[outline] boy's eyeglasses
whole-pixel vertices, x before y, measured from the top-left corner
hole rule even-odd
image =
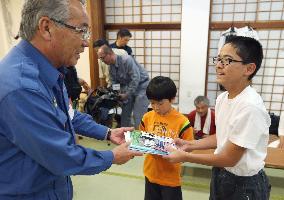
[[[53,21],[59,24],[76,32],[76,33],[80,33],[82,34],[81,37],[82,40],[88,41],[90,38],[91,33],[87,27],[80,28],[78,27],[67,24],[62,21],[54,19],[55,18],[49,18]]]
[[[232,64],[230,63],[239,62],[245,64],[247,63],[243,61],[240,61],[229,58],[223,58],[217,57],[213,57],[213,64],[217,65],[220,61],[222,65],[225,66]]]

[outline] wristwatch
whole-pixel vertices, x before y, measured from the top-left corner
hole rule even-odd
[[[106,138],[106,140],[108,140],[109,142],[110,138],[112,129],[108,128]]]

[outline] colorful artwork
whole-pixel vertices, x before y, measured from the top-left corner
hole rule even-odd
[[[175,146],[172,138],[160,136],[142,131],[136,130],[132,131],[127,131],[125,134],[125,138],[126,142],[131,142],[130,146],[128,147],[132,150],[134,150],[139,151],[145,153],[161,155],[166,155],[169,153],[165,150],[165,146],[171,145],[174,149],[176,147]]]

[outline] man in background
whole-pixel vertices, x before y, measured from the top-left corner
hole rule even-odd
[[[109,75],[109,66],[106,64],[100,59],[98,59],[99,70],[100,86],[105,87],[110,87],[111,85]],[[104,39],[99,39],[93,43],[93,48],[97,49],[95,50],[97,51],[101,46],[105,45],[109,45],[108,41]],[[127,53],[124,49],[112,48],[113,52],[117,55],[127,55]]]
[[[129,55],[133,55],[132,48],[127,45],[129,41],[132,36],[132,35],[128,29],[124,28],[120,29],[117,33],[117,38],[115,42],[110,45],[111,48],[124,49],[128,54]]]
[[[195,139],[200,139],[216,133],[215,116],[215,112],[209,108],[209,100],[207,97],[203,96],[199,96],[194,100],[194,104],[196,108],[196,110],[194,110],[188,114],[188,118],[191,124],[194,125],[194,133]]]
[[[149,79],[148,73],[133,57],[129,55],[121,56],[115,54],[109,46],[104,45],[98,49],[98,58],[110,66],[109,70],[110,76],[110,80],[113,88],[117,88],[120,92],[120,97],[123,102],[121,108],[122,106],[121,121],[121,126],[131,126],[131,115],[133,111],[134,125],[137,129],[143,116],[147,111],[149,103],[146,94],[146,89],[148,85]]]

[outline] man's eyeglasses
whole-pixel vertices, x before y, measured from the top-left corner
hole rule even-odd
[[[105,53],[105,55],[98,58],[102,61],[104,61],[107,56]]]
[[[90,36],[91,34],[88,28],[86,27],[81,28],[77,27],[67,24],[62,21],[54,19],[55,18],[49,18],[53,21],[59,24],[76,32],[77,33],[78,33],[82,34],[81,39],[86,41],[90,39]]]
[[[223,58],[217,57],[213,57],[213,62],[216,66],[220,61],[222,65],[225,66],[232,64],[230,63],[239,62],[245,64],[247,63],[243,61],[240,61],[229,58]]]

